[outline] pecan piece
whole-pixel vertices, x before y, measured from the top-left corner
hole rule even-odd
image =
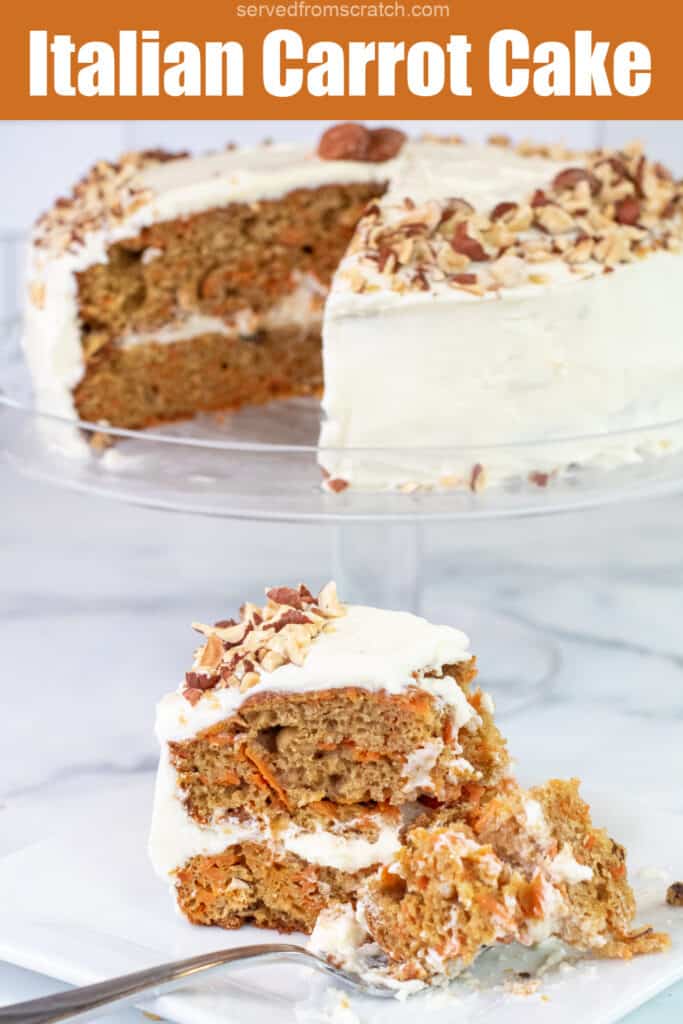
[[[597,164],[594,165],[596,169],[607,165],[611,168],[618,181],[628,177],[627,169],[622,159],[613,155],[600,160]]]
[[[293,588],[281,586],[283,587],[271,587],[266,590],[266,597],[271,601],[277,604],[285,605],[299,610],[302,606],[302,600],[298,591]]]
[[[288,608],[285,612],[276,619],[272,624],[275,632],[279,632],[283,628],[288,625],[310,625],[312,620],[306,616],[303,612],[294,608]]]
[[[362,125],[350,121],[332,126],[323,133],[318,146],[318,156],[325,160],[367,160],[371,142],[371,132]]]
[[[633,226],[637,224],[640,214],[640,202],[633,197],[628,196],[618,201],[615,205],[615,220],[622,225]]]
[[[475,212],[474,207],[466,200],[460,197],[450,197],[445,200],[445,205],[442,211],[439,222],[439,226],[444,223],[456,214],[461,214],[470,215]]]
[[[453,237],[451,240],[451,247],[457,252],[466,256],[473,261],[478,262],[487,261],[489,258],[482,244],[477,240],[469,236],[466,222],[460,222],[456,225]]]
[[[472,468],[471,472],[469,485],[472,492],[477,493],[481,492],[487,486],[487,474],[484,466],[480,463],[476,463]]]
[[[452,280],[456,283],[462,285],[475,285],[477,282],[477,275],[474,273],[458,273],[452,276]]]
[[[555,190],[560,191],[573,188],[582,181],[588,182],[590,189],[592,195],[596,195],[600,191],[601,185],[599,179],[584,168],[576,167],[570,167],[558,173],[555,177],[552,184]]]
[[[514,202],[507,202],[503,201],[498,203],[493,209],[490,215],[490,219],[495,222],[503,217],[507,214],[517,210],[518,208],[518,204]]]
[[[197,689],[201,691],[213,688],[219,678],[215,675],[207,675],[189,670],[185,675],[185,681],[188,688]]]
[[[369,147],[365,159],[370,162],[383,162],[393,158],[400,152],[406,140],[406,134],[399,130],[387,127],[382,127],[370,131]]]
[[[202,690],[195,688],[185,688],[183,691],[183,695],[190,704],[194,706],[201,699],[202,695]]]
[[[534,193],[531,200],[531,207],[535,208],[549,204],[551,201],[543,190],[537,189]]]
[[[339,493],[346,489],[350,486],[348,481],[347,481],[342,478],[329,478],[326,482],[326,487],[334,493]]]

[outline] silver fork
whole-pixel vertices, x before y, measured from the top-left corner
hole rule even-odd
[[[336,968],[325,960],[302,947],[291,944],[265,944],[240,947],[201,955],[165,964],[90,985],[0,1008],[0,1024],[57,1024],[64,1021],[84,1021],[95,1017],[114,1002],[120,1007],[169,992],[188,984],[189,980],[215,968],[250,963],[264,964],[291,962],[310,967],[365,995],[388,998],[394,994],[390,988],[367,982],[359,975]]]

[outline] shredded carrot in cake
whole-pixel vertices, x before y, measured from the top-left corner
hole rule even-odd
[[[265,780],[266,784],[272,789],[283,803],[285,807],[289,808],[290,806],[287,795],[281,784],[265,761],[253,752],[253,750],[245,747],[244,755],[256,768],[261,777]]]

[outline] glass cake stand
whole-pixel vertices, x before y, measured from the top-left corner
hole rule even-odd
[[[646,457],[615,469],[573,468],[541,488],[522,478],[475,493],[468,490],[363,491],[351,487],[337,494],[323,491],[318,456],[319,403],[311,399],[291,400],[220,416],[200,416],[193,420],[136,433],[48,414],[37,409],[19,343],[21,324],[15,319],[3,323],[0,344],[0,457],[28,477],[123,502],[191,514],[269,522],[330,523],[333,539],[330,567],[344,600],[423,612],[440,621],[450,620],[470,633],[480,662],[483,685],[493,693],[503,714],[525,706],[550,684],[558,664],[556,648],[543,633],[485,607],[459,607],[457,594],[468,590],[456,569],[458,551],[467,547],[467,523],[526,516],[540,516],[673,493],[683,488],[683,420],[637,431],[655,441],[664,432],[677,440],[666,455]],[[441,521],[454,523],[453,562],[442,567],[453,579],[446,611],[429,608],[422,543],[430,525]],[[383,464],[433,462],[435,451],[414,449],[363,449],[357,456]],[[503,453],[533,457],[541,441],[522,445],[472,446],[471,462]],[[454,446],[436,453],[447,462],[449,454],[467,454],[467,449]],[[629,445],[629,431],[608,438]],[[550,442],[541,442],[546,455]]]

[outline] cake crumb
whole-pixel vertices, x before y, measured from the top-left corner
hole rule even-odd
[[[504,988],[507,993],[517,996],[522,996],[526,997],[535,994],[539,988],[541,983],[540,979],[532,976],[527,972],[519,972],[513,977],[505,979]]]
[[[683,907],[683,882],[678,881],[673,883],[668,887],[666,895],[666,901],[669,906]]]

